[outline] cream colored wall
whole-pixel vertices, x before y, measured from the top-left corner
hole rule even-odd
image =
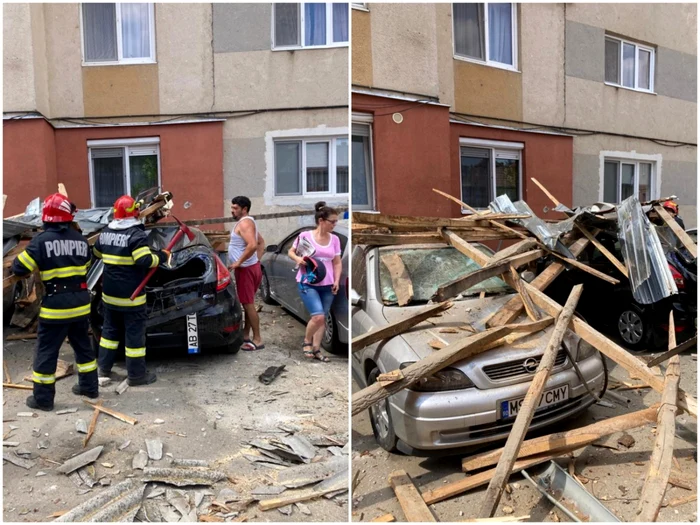
[[[438,60],[436,25],[436,4],[375,3],[369,5],[372,37],[372,78],[375,87],[438,97],[440,93],[438,83],[437,64]]]
[[[46,56],[48,75],[50,117],[84,116],[83,98],[81,37],[80,32],[80,13],[79,4],[52,4],[48,3],[43,5],[46,29]]]
[[[37,109],[37,104],[35,88],[33,45],[30,4],[3,4],[3,11],[3,108],[3,112],[24,111],[33,111]]]
[[[31,18],[31,26],[33,46],[34,83],[37,109],[40,113],[46,115],[50,112],[49,99],[48,70],[46,54],[46,30],[44,12],[44,8],[42,4],[30,4]]]
[[[213,103],[213,88],[212,7],[210,3],[192,4],[181,4],[159,3],[155,5],[156,21],[156,48],[158,65],[160,112],[166,114],[211,111]]]
[[[305,49],[293,51],[262,51],[215,53],[215,101],[214,110],[220,111],[309,106],[348,105],[348,47],[322,49]]]
[[[563,124],[565,115],[564,106],[564,32],[565,28],[564,9],[563,4],[543,4],[533,3],[520,5],[519,31],[520,35],[520,68],[522,76],[522,108],[524,121],[534,123],[559,126]]]
[[[453,66],[454,57],[453,59],[452,23],[452,9],[451,4],[439,3],[441,4],[434,4],[435,10],[436,31],[437,39],[437,69],[439,89],[439,99],[440,103],[450,105],[450,110],[455,112],[455,70]]]
[[[695,55],[697,51],[697,5],[693,3],[658,3],[652,4],[640,3],[582,4],[566,3],[566,18],[570,20],[601,28],[621,35],[634,36],[634,39]]]
[[[351,9],[352,25],[352,36],[351,40],[352,52],[352,83],[364,86],[373,86],[372,71],[372,38],[370,13],[368,12],[356,9]]]

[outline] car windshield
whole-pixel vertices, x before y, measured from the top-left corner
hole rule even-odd
[[[385,304],[396,304],[397,300],[389,270],[381,260],[381,256],[395,254],[400,256],[413,285],[413,297],[412,304],[428,302],[439,287],[452,281],[472,273],[480,268],[474,261],[457,250],[451,247],[417,248],[407,248],[385,249],[380,250],[379,271],[382,300]],[[500,278],[494,277],[483,281],[463,292],[463,296],[475,295],[481,292],[500,293],[511,290]],[[483,246],[475,245],[479,249],[491,256],[487,248]]]

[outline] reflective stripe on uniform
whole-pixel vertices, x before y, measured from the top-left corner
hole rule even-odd
[[[154,268],[158,266],[160,262],[160,261],[159,257],[155,254],[151,254],[152,260],[150,267],[150,268]]]
[[[117,350],[119,345],[118,341],[109,340],[103,337],[101,337],[100,342],[100,346],[110,350]]]
[[[37,264],[34,259],[30,256],[26,250],[18,254],[18,259],[28,270],[33,271],[37,268]]]
[[[102,258],[103,256],[101,252],[94,246],[93,246],[92,250],[95,256],[99,258]]]
[[[62,309],[55,309],[47,308],[42,306],[40,310],[39,316],[46,319],[68,319],[90,314],[90,304],[86,305],[74,308]]]
[[[151,255],[151,251],[149,247],[145,246],[140,248],[139,248],[132,252],[132,257],[134,261],[135,261],[145,256]]]
[[[56,278],[64,278],[78,276],[86,276],[89,264],[87,263],[82,266],[70,266],[58,268],[40,272],[41,279],[44,281]]]
[[[98,361],[94,360],[87,363],[81,364],[77,363],[77,368],[79,373],[86,373],[91,372],[97,369],[97,362]]]
[[[33,371],[33,377],[32,375],[33,382],[43,384],[54,384],[56,380],[55,374],[43,374]]]
[[[133,257],[120,256],[103,253],[102,258],[105,264],[120,265],[134,265],[135,263]]]
[[[145,357],[146,353],[146,347],[136,348],[125,347],[125,353],[126,357],[134,358]]]
[[[105,303],[110,305],[117,306],[123,306],[127,307],[136,306],[140,306],[146,304],[146,295],[144,294],[135,298],[134,302],[129,298],[120,298],[107,295],[103,293],[102,297]]]

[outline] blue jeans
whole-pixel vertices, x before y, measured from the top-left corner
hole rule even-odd
[[[332,285],[320,286],[314,286],[306,284],[298,283],[298,288],[300,296],[305,307],[311,316],[320,315],[325,315],[329,312],[335,296],[332,292]]]

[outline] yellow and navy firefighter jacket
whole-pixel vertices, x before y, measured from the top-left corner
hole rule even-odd
[[[21,277],[37,270],[44,285],[45,291],[39,315],[41,322],[54,323],[70,322],[88,318],[90,311],[90,298],[86,283],[86,276],[91,259],[88,243],[81,233],[71,227],[69,223],[44,223],[44,231],[34,237],[24,251],[15,258],[12,264],[12,270],[14,274]]]
[[[154,268],[167,260],[167,256],[162,252],[152,252],[148,245],[145,227],[140,223],[121,230],[112,226],[116,223],[111,223],[99,236],[93,248],[93,252],[95,256],[102,259],[105,264],[102,283],[103,289],[102,299],[105,305],[113,310],[132,311],[137,308],[144,308],[146,304],[146,294],[145,289],[132,302],[130,297],[145,277],[150,268]]]

